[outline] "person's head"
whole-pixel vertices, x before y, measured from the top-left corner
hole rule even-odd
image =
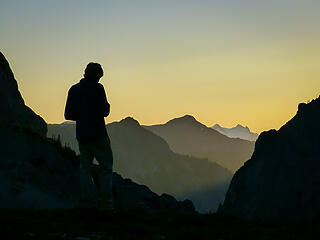
[[[100,64],[92,62],[90,62],[86,67],[84,74],[84,76],[85,78],[99,81],[99,79],[104,75],[103,70]]]

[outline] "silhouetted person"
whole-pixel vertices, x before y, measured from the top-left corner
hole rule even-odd
[[[104,200],[104,207],[113,209],[112,188],[112,173],[113,157],[109,138],[106,130],[104,118],[108,116],[110,111],[110,105],[107,100],[103,85],[98,82],[103,75],[103,70],[100,64],[90,62],[85,69],[84,78],[80,82],[72,86],[69,90],[65,110],[65,119],[76,121],[76,137],[78,141],[80,154],[81,188],[81,198],[82,202],[92,202],[95,195],[96,187],[92,181],[93,159],[97,160],[100,166],[100,185],[99,189],[101,198]]]

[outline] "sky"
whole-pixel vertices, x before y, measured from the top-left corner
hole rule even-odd
[[[64,121],[63,113],[68,89],[82,78],[84,69],[87,63],[92,61],[101,63],[105,73],[100,82],[104,85],[111,107],[111,113],[106,122],[118,121],[128,116],[132,116],[142,124],[148,125],[164,123],[173,118],[187,114],[192,115],[199,121],[208,126],[218,123],[226,128],[241,124],[250,127],[252,131],[259,133],[273,128],[278,129],[296,114],[298,102],[307,102],[319,96],[320,92],[320,13],[320,1],[310,0],[169,0],[119,0],[107,1],[57,0],[53,1],[43,0],[1,0],[0,15],[0,51],[5,55],[13,70],[25,103],[49,123],[59,123]]]

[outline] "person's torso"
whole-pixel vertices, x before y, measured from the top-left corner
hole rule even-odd
[[[79,83],[75,84],[72,88],[74,99],[74,105],[76,117],[76,126],[77,140],[82,141],[91,140],[106,136],[107,135],[106,131],[104,118],[99,112],[99,102],[100,98],[99,83],[90,82],[90,80],[82,79]]]

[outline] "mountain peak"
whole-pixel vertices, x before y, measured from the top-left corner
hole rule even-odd
[[[195,120],[195,118],[191,115],[186,114],[187,115],[185,115],[182,117],[180,118],[185,119]]]
[[[132,117],[128,116],[130,117],[127,117],[121,120],[120,123],[126,124],[134,126],[140,126],[140,123]]]
[[[176,118],[173,119],[168,121],[167,124],[178,123],[200,123],[191,115],[184,115],[184,116]]]

